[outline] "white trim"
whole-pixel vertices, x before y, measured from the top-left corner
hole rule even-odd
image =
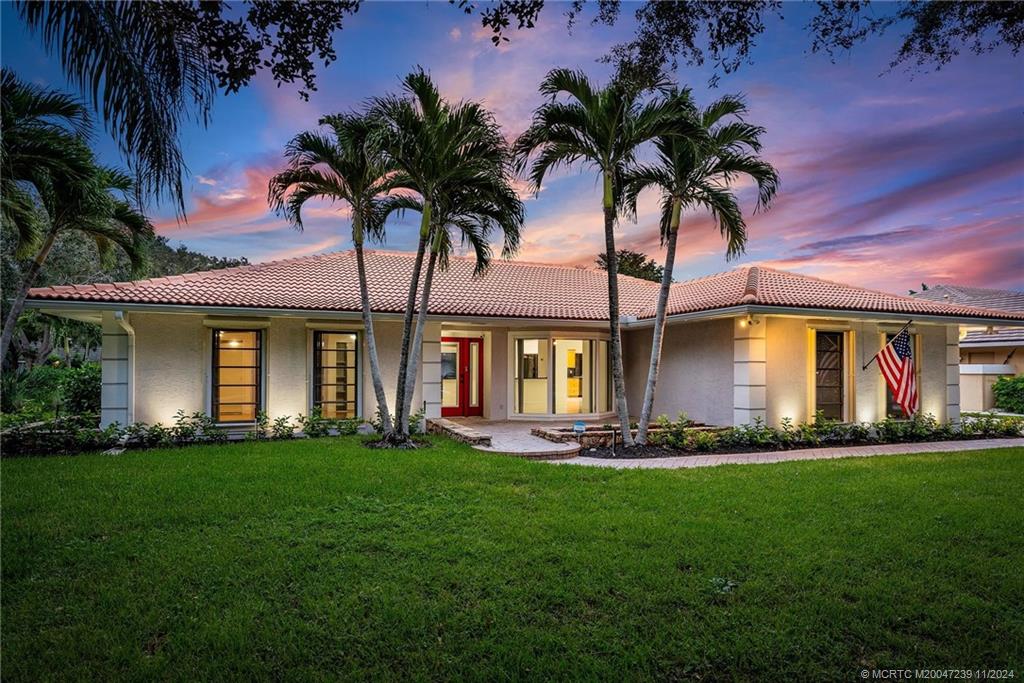
[[[1012,365],[1005,364],[959,364],[959,371],[961,375],[1015,375],[1016,371]]]
[[[918,313],[865,311],[850,309],[828,309],[747,304],[667,316],[668,323],[725,318],[750,315],[796,316],[806,318],[830,318],[885,321],[901,324],[911,317],[915,322],[939,324],[989,325],[1015,328],[1024,326],[1024,320]],[[345,319],[362,320],[360,311],[327,311],[320,309],[299,309],[130,303],[49,299],[31,299],[26,301],[26,308],[39,309],[53,309],[57,315],[63,315],[60,309],[68,309],[68,315],[76,309],[89,310],[136,310],[154,312],[189,314],[258,316]],[[428,321],[455,324],[475,324],[495,326],[525,325],[552,326],[565,325],[576,328],[582,327],[607,328],[609,322],[603,319],[587,320],[493,316],[469,316],[438,313],[426,316]],[[642,329],[654,325],[653,317],[641,320],[621,322],[622,329]],[[404,313],[374,312],[374,317],[384,320],[402,320]]]

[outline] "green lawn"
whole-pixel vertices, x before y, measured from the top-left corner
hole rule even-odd
[[[2,461],[2,647],[4,679],[377,678],[787,678],[857,678],[861,666],[1014,668],[1024,676],[1024,449],[670,471],[624,471],[533,463],[485,455],[443,440],[423,452],[364,451],[352,438],[128,453],[120,455]]]

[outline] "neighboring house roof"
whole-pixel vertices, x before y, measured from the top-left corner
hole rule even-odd
[[[1004,329],[995,329],[990,332],[977,330],[968,332],[960,341],[960,347],[1024,347],[1024,328],[1006,328]]]
[[[29,297],[31,301],[61,301],[182,306],[355,312],[361,310],[354,252],[346,251],[211,271],[122,283],[32,288]],[[483,276],[473,276],[474,260],[470,257],[452,257],[448,270],[436,274],[429,307],[430,313],[438,315],[597,321],[607,319],[607,272],[600,270],[496,259]],[[669,315],[745,306],[862,311],[1024,321],[1024,315],[935,302],[874,291],[759,266],[746,266],[727,272],[673,284],[669,300]],[[372,306],[375,312],[403,312],[415,255],[404,252],[367,251],[366,261]],[[654,317],[658,283],[620,275],[621,314],[641,319]]]
[[[993,309],[1024,313],[1024,292],[1012,290],[1005,290],[942,284],[933,286],[926,290],[913,294],[914,298]]]

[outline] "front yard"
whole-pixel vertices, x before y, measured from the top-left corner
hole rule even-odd
[[[366,451],[353,438],[242,444],[93,456],[4,460],[2,467],[2,637],[5,680],[66,679],[415,677],[420,678],[857,678],[862,667],[1011,668],[1024,675],[1024,449],[673,471],[624,471],[532,463],[479,453],[443,439],[419,453]]]

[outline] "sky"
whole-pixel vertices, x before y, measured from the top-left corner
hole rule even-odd
[[[833,63],[825,55],[809,53],[804,26],[812,7],[787,3],[784,21],[770,20],[750,63],[710,88],[711,68],[680,67],[674,75],[704,105],[725,94],[742,93],[749,103],[748,121],[766,127],[763,155],[781,172],[780,192],[770,209],[755,213],[752,187],[737,186],[750,233],[745,255],[727,262],[725,245],[709,217],[696,212],[684,215],[673,276],[679,281],[756,263],[896,293],[942,282],[1024,290],[1024,55],[1015,58],[1005,49],[981,56],[965,54],[937,72],[911,73],[887,68],[896,46],[895,35],[874,39]],[[510,139],[525,129],[541,99],[536,86],[552,67],[578,68],[603,83],[611,69],[597,60],[612,45],[629,37],[634,27],[628,3],[617,27],[591,26],[586,15],[569,34],[563,14],[567,5],[549,1],[535,29],[509,33],[511,41],[495,49],[476,16],[467,16],[447,2],[367,2],[336,36],[337,62],[319,69],[319,88],[306,103],[292,90],[261,76],[242,92],[217,98],[210,126],[187,125],[181,141],[190,173],[186,182],[187,222],[178,222],[170,205],[147,209],[159,233],[198,251],[260,262],[350,248],[350,224],[343,206],[321,203],[310,208],[301,234],[267,209],[267,179],[283,166],[283,148],[294,134],[315,127],[322,114],[356,109],[369,98],[397,91],[400,78],[418,65],[429,71],[448,99],[473,99],[488,105]],[[591,169],[581,168],[553,175],[537,195],[525,195],[526,225],[519,260],[590,266],[604,248],[599,184]],[[25,30],[9,2],[1,4],[3,64],[26,80],[71,91],[57,63]],[[658,237],[658,199],[653,190],[642,198],[636,223],[624,222],[616,232],[617,245],[664,260]],[[389,222],[386,249],[415,248],[416,217]],[[122,164],[112,140],[100,133],[95,144],[105,162]]]

